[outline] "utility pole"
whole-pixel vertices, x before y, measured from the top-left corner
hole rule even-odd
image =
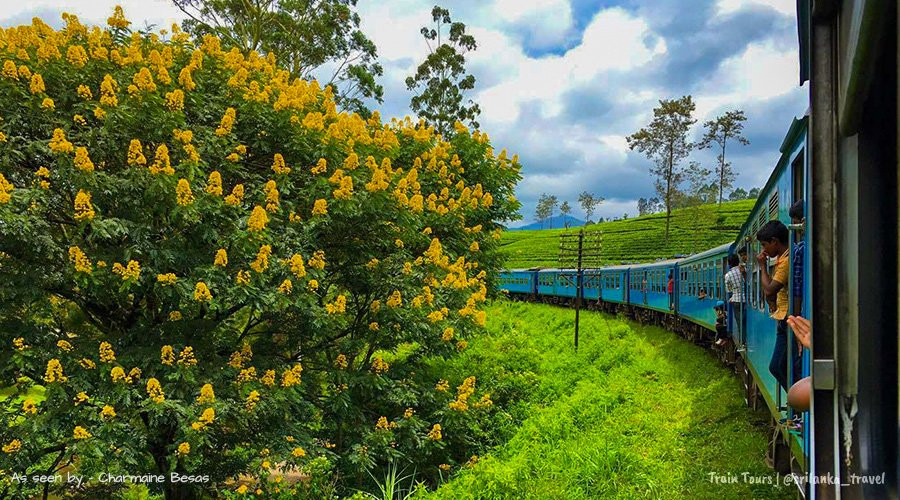
[[[575,268],[576,272],[574,283],[576,289],[575,298],[575,321],[574,346],[577,353],[579,341],[580,317],[580,311],[582,304],[584,284],[584,268],[598,268],[601,264],[600,258],[602,242],[602,231],[585,232],[583,228],[576,234],[560,234],[559,269]]]

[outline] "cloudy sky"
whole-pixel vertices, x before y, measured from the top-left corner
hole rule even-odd
[[[607,217],[637,214],[636,199],[655,195],[648,160],[628,150],[625,137],[647,124],[658,99],[693,94],[697,107],[696,139],[700,132],[699,124],[728,109],[743,109],[748,117],[745,133],[751,145],[734,147],[729,157],[739,175],[736,185],[747,189],[764,184],[778,157],[778,148],[792,118],[805,113],[807,88],[799,88],[795,0],[447,0],[441,4],[475,36],[479,48],[468,56],[468,68],[477,78],[474,100],[482,106],[481,128],[490,134],[494,146],[519,154],[524,177],[518,188],[524,219],[512,226],[532,221],[535,202],[542,192],[555,195],[576,207],[572,215],[581,216],[576,197],[584,189],[607,199],[596,215]],[[384,72],[385,101],[377,106],[385,117],[411,115],[408,107],[410,96],[403,83],[428,52],[418,28],[429,23],[434,0],[358,0],[363,31],[376,43]],[[166,26],[183,17],[168,0],[35,0],[4,3],[0,26],[28,23],[34,15],[51,22],[64,10],[79,15],[83,22],[103,23],[115,4],[121,4],[132,23]],[[711,168],[715,162],[714,154],[702,150],[691,157]]]

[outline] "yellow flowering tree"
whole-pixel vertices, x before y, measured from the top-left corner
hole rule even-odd
[[[196,46],[175,27],[167,34],[134,33],[118,7],[106,28],[86,27],[67,13],[59,32],[37,19],[30,25],[0,31],[0,250],[0,383],[12,394],[2,401],[0,470],[34,473],[71,465],[88,477],[99,472],[209,474],[208,483],[167,482],[150,486],[170,498],[234,487],[236,477],[248,478],[267,494],[291,494],[287,485],[266,479],[293,467],[325,462],[322,474],[348,488],[369,469],[399,456],[412,463],[440,463],[444,440],[462,434],[463,416],[487,409],[472,380],[453,394],[434,390],[436,381],[421,379],[421,360],[462,350],[486,320],[482,307],[499,266],[499,222],[512,218],[519,207],[512,194],[520,170],[516,158],[492,151],[487,135],[458,125],[449,138],[407,118],[383,123],[377,113],[368,119],[338,110],[331,89],[289,77],[272,56],[224,48],[213,36]],[[0,484],[0,491],[27,496],[34,484]]]

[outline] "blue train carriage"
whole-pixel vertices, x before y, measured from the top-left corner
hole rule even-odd
[[[512,295],[532,297],[536,294],[536,270],[520,269],[514,269],[510,270],[505,270],[500,273],[498,279],[498,286],[500,290],[504,290]]]
[[[631,266],[627,265],[620,265],[618,266],[611,266],[600,269],[600,297],[604,303],[623,304],[628,304],[628,292],[629,270]]]
[[[565,302],[576,297],[578,286],[578,272],[574,269],[557,269],[542,269],[537,272],[537,292],[539,296],[550,298],[552,302],[560,302],[561,298]]]
[[[724,274],[727,269],[727,258],[732,244],[725,244],[686,258],[681,261],[678,267],[679,277],[677,281],[678,309],[678,314],[682,318],[711,331],[715,331],[716,314],[713,308],[719,300],[727,301],[724,286]]]
[[[584,269],[582,272],[582,296],[585,301],[590,301],[595,303],[602,299],[602,269],[598,268],[593,268],[591,269]]]
[[[781,156],[777,166],[764,187],[748,219],[742,227],[733,249],[737,253],[743,251],[747,253],[743,328],[746,333],[746,350],[742,354],[746,365],[757,382],[757,387],[776,421],[790,415],[786,403],[786,395],[770,371],[769,366],[776,340],[776,321],[771,318],[762,286],[760,267],[755,257],[763,250],[756,238],[757,231],[770,220],[779,220],[790,227],[789,209],[794,202],[806,198],[806,174],[808,170],[807,137],[808,117],[794,120],[780,148]],[[789,444],[802,466],[810,452],[804,443],[808,443],[808,418],[804,415],[795,415],[804,419],[804,435],[792,434]],[[809,374],[808,353],[804,353],[802,373],[792,375],[788,369],[788,388],[795,381]],[[788,349],[796,349],[796,343],[788,330]],[[793,245],[798,234],[791,230],[789,248]],[[789,290],[791,301],[789,312],[794,306],[794,294]],[[769,259],[769,273],[773,272],[774,259]],[[799,295],[809,296],[804,289]],[[808,246],[806,254],[810,254]]]
[[[674,292],[671,297],[667,290],[668,280],[670,275],[674,278],[679,259],[671,259],[653,263],[632,265],[630,271],[630,305],[656,310],[668,314],[674,314],[676,307]]]

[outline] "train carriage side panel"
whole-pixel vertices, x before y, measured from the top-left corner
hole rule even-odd
[[[725,244],[689,257],[681,261],[679,265],[680,279],[678,283],[678,293],[679,315],[688,320],[711,330],[715,330],[716,315],[713,308],[719,300],[725,300],[724,285],[724,261],[727,257],[731,244]],[[706,298],[701,298],[701,291],[706,291]]]
[[[628,266],[613,266],[600,269],[601,285],[601,293],[603,301],[614,303],[627,303],[628,271]]]
[[[631,269],[632,280],[630,290],[632,297],[632,304],[673,315],[674,311],[670,306],[670,299],[667,288],[669,274],[674,272],[678,260],[667,260],[654,263],[634,265]]]

